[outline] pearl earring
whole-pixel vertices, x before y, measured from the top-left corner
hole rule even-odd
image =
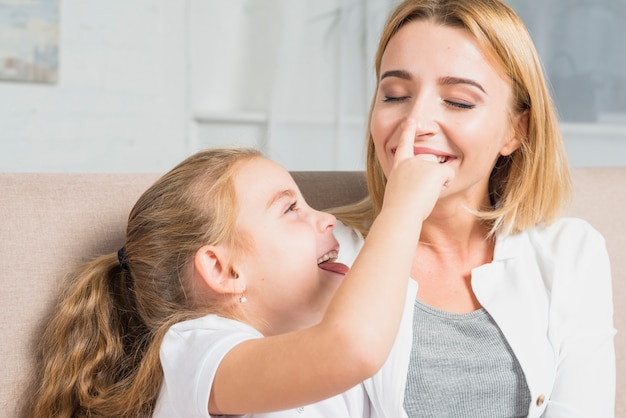
[[[239,295],[239,302],[243,304],[247,302],[247,297],[246,299],[245,292],[246,288],[244,284],[240,297]]]

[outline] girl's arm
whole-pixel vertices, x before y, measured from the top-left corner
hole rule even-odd
[[[246,341],[235,346],[224,358],[218,368],[211,391],[209,410],[214,414],[240,414],[282,410],[319,401],[345,391],[371,376],[382,366],[392,346],[401,318],[408,280],[423,221],[429,214],[445,184],[451,180],[453,174],[449,168],[438,164],[433,156],[413,156],[414,125],[410,124],[402,133],[394,168],[389,177],[382,210],[373,224],[361,251],[333,298],[322,321],[316,326],[292,333]]]

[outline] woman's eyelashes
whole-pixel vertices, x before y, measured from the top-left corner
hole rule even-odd
[[[460,109],[472,109],[476,107],[476,106],[477,105],[468,103],[456,101],[446,100],[444,100],[445,103],[450,106]]]
[[[443,103],[448,106],[457,109],[466,110],[475,108],[476,106],[475,104],[468,102],[464,100],[460,100],[442,99]],[[385,103],[397,103],[407,101],[413,97],[409,95],[393,95],[385,94],[382,101]]]
[[[407,99],[411,96],[391,96],[385,95],[383,101],[384,102],[386,103],[399,102]]]

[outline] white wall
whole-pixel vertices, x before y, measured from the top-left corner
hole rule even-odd
[[[0,171],[149,171],[162,170],[182,158],[188,152],[188,129],[187,20],[185,2],[178,0],[62,0],[60,8],[60,63],[58,82],[54,84],[0,82]]]

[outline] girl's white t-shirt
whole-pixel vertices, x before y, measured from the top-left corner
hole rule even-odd
[[[164,381],[153,418],[177,418],[211,417],[208,413],[208,404],[210,391],[218,365],[229,350],[239,343],[252,338],[263,338],[262,334],[247,324],[213,315],[210,315],[176,324],[166,333],[160,349],[161,364],[164,372]],[[369,398],[361,384],[344,393],[317,403],[290,410],[265,414],[245,415],[244,418],[326,418],[330,417],[337,418],[366,418],[371,416]],[[362,236],[338,221],[333,233],[344,248],[340,248],[338,261],[351,266],[363,242]]]
[[[160,356],[164,374],[164,381],[153,418],[173,418],[216,417],[208,414],[208,404],[211,387],[219,364],[229,350],[237,344],[250,339],[263,337],[258,331],[246,324],[214,315],[209,315],[196,319],[182,322],[172,326],[165,336],[160,349]],[[285,418],[290,417],[315,418],[370,417],[369,400],[362,385],[358,385],[348,391],[336,396],[317,403],[290,410],[265,414],[243,415],[247,418]]]

